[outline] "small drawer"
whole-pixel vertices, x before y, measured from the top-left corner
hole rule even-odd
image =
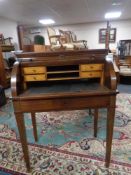
[[[23,68],[24,75],[25,74],[34,74],[45,73],[46,71],[46,67],[27,67]]]
[[[24,77],[24,81],[41,81],[46,80],[46,78],[45,74],[40,74],[42,75],[25,75]]]
[[[93,72],[80,72],[80,78],[94,78],[101,77],[102,76],[102,72],[100,71],[97,71]]]
[[[103,68],[103,64],[83,64],[81,65],[80,66],[80,70],[83,71],[87,71],[98,70],[102,70]]]

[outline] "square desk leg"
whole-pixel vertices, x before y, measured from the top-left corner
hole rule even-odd
[[[111,107],[107,109],[107,124],[106,139],[106,151],[105,164],[106,162],[105,166],[108,168],[110,163],[111,153],[112,142],[113,132],[114,125],[115,111],[115,106],[114,108],[112,107]]]
[[[26,135],[25,126],[24,122],[24,118],[23,113],[15,113],[16,120],[19,132],[21,144],[22,144],[22,148],[25,162],[26,163],[26,167],[28,172],[31,170],[30,163],[29,154],[27,142]]]

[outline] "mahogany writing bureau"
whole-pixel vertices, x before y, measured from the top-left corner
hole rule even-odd
[[[101,50],[90,50],[72,51],[56,52],[34,53],[25,53],[17,54],[18,61],[15,64],[12,73],[11,83],[12,95],[13,102],[15,115],[19,132],[26,165],[28,171],[32,170],[31,169],[27,143],[26,136],[25,127],[23,115],[26,112],[30,112],[32,115],[32,120],[34,131],[35,140],[37,140],[36,124],[35,117],[35,112],[51,111],[68,110],[73,110],[91,108],[95,109],[94,122],[94,137],[97,133],[97,126],[98,114],[97,110],[100,108],[107,108],[107,134],[106,155],[105,159],[106,167],[109,167],[110,160],[114,120],[115,111],[116,95],[118,93],[116,89],[116,78],[112,62],[106,59],[107,50],[103,49]],[[93,79],[97,79],[95,83],[90,83],[89,79]]]

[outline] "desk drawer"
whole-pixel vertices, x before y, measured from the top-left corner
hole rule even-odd
[[[27,67],[23,68],[24,75],[25,74],[34,74],[45,73],[46,71],[46,67],[42,66],[44,67]]]
[[[83,71],[87,71],[98,70],[102,70],[103,68],[103,64],[83,64],[81,65],[80,66],[80,70]]]
[[[100,71],[96,71],[92,72],[80,72],[80,78],[92,78],[101,77],[102,76],[102,72]]]
[[[40,74],[42,75],[25,75],[24,77],[24,81],[41,81],[46,80],[46,78],[45,74]]]

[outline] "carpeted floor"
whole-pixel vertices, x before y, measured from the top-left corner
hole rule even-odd
[[[127,93],[131,94],[131,83],[129,84],[118,84],[118,89],[120,93]]]
[[[116,112],[113,145],[111,163],[110,168],[108,169],[104,167],[105,148],[106,142],[105,143],[106,131],[105,129],[106,125],[106,110],[104,109],[99,110],[99,120],[98,135],[97,139],[93,137],[93,117],[88,115],[88,110],[51,112],[37,113],[37,125],[39,141],[35,144],[34,141],[32,131],[32,127],[30,118],[30,114],[26,114],[25,117],[30,154],[30,156],[32,171],[30,174],[35,175],[81,175],[109,175],[107,174],[116,175],[126,175],[131,174],[131,105],[131,94],[123,94],[117,94]],[[0,175],[5,173],[10,175],[11,174],[27,174],[23,158],[21,147],[19,140],[19,136],[13,112],[13,107],[11,101],[8,101],[7,105],[3,106],[0,110]]]

